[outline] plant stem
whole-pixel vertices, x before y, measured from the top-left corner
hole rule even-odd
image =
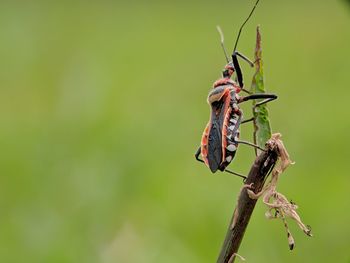
[[[250,199],[247,193],[247,189],[243,187],[239,195],[237,205],[226,235],[217,263],[223,263],[234,262],[235,257],[235,253],[237,253],[254,208],[257,201],[256,199]],[[257,193],[262,190],[265,180],[269,173],[273,168],[278,158],[277,152],[269,147],[269,148],[266,152],[262,152],[259,156],[257,156],[252,166],[246,181],[246,185],[253,183],[254,192]],[[235,221],[233,226],[233,221]]]

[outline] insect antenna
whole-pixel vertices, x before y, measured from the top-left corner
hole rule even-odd
[[[229,63],[229,59],[227,54],[226,49],[224,45],[224,35],[220,27],[221,26],[217,26],[217,29],[220,35],[220,39],[222,48],[226,59],[227,63]]]
[[[242,29],[247,22],[249,20],[253,13],[257,5],[260,0],[257,0],[249,15],[242,25],[241,26],[236,40],[234,48],[234,53],[236,50],[236,49],[238,42]]]

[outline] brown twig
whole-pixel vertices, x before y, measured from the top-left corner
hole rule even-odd
[[[257,200],[249,198],[247,191],[247,187],[242,187],[238,199],[237,204],[228,229],[217,263],[223,263],[234,262],[236,255],[253,211]],[[276,148],[267,145],[267,151],[262,153],[256,158],[252,167],[246,180],[246,185],[253,185],[254,192],[258,193],[262,190],[266,177],[273,168],[277,161],[278,155]]]

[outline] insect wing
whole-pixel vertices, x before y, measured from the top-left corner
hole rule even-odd
[[[213,172],[217,171],[219,168],[223,158],[222,141],[222,135],[223,125],[225,118],[226,112],[228,111],[229,103],[224,99],[220,100],[220,101],[212,103],[212,111],[211,116],[210,129],[208,137],[208,153],[207,158],[210,170]]]

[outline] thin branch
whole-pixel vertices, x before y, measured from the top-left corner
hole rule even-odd
[[[249,198],[246,187],[243,187],[239,195],[236,207],[229,226],[224,243],[221,250],[217,263],[223,263],[234,262],[236,255],[253,211],[257,200]],[[256,158],[247,178],[246,183],[248,185],[253,185],[254,191],[255,193],[259,193],[262,189],[266,178],[276,163],[278,158],[278,154],[276,149],[267,145],[267,151],[262,153]]]

